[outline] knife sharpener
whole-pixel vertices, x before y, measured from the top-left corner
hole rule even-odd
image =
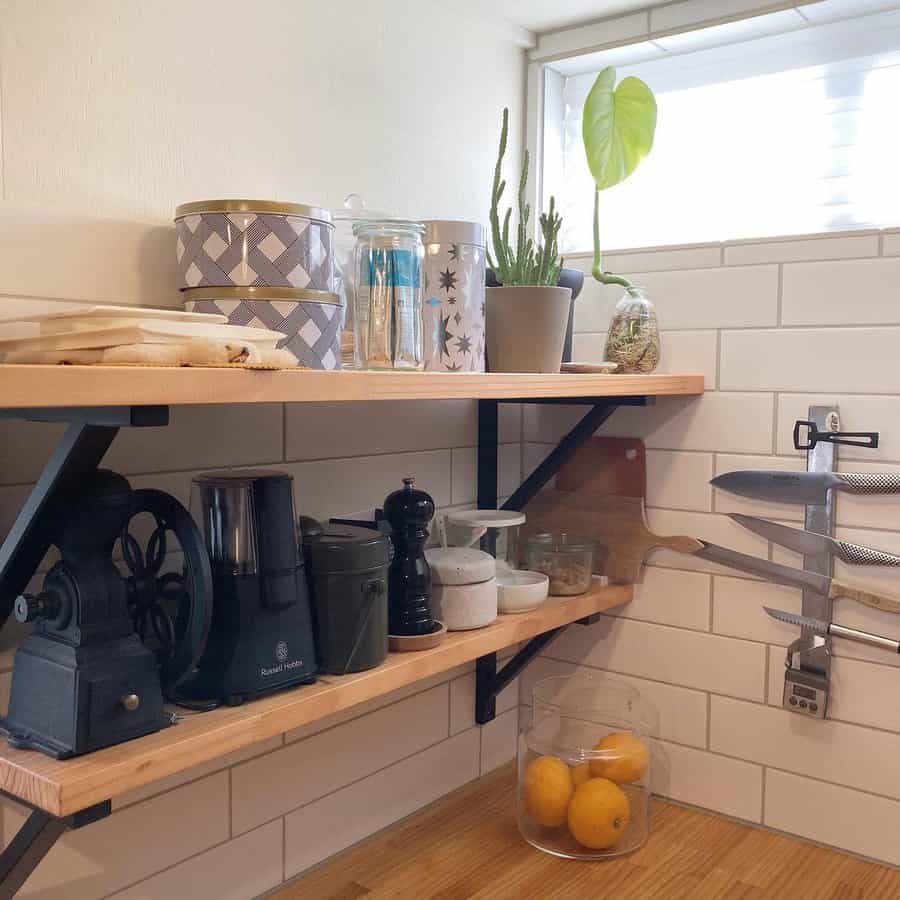
[[[818,718],[825,718],[830,694],[831,639],[804,631],[788,650],[785,666],[785,678],[783,694],[783,707],[793,712]],[[805,529],[833,537],[835,520],[835,491],[828,491],[824,503],[805,506]],[[831,441],[820,440],[807,450],[807,472],[834,472],[837,462],[837,445]],[[809,591],[804,591],[802,597],[802,615],[832,622],[832,599]],[[833,406],[809,406],[809,420],[819,432],[840,432],[839,410]],[[833,568],[832,554],[826,551],[803,557],[803,569],[831,577]]]

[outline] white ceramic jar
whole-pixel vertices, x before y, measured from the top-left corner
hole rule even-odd
[[[425,344],[425,368],[430,371],[485,372],[485,249],[484,230],[480,224],[462,221],[426,220],[424,270],[425,293],[423,312]]]
[[[432,599],[436,617],[442,621],[448,630],[467,630],[487,626],[496,619],[498,610],[497,597],[496,567],[494,558],[482,551],[470,548],[444,547],[426,550],[425,556],[432,573]]]

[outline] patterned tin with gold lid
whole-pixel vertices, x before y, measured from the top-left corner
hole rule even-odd
[[[340,369],[341,305],[336,293],[304,289],[260,287],[238,287],[195,288],[183,291],[185,309],[190,312],[217,313],[227,316],[229,324],[263,328],[279,332],[285,335],[277,347],[289,350],[300,365],[307,368],[333,370]]]
[[[334,291],[334,227],[328,210],[304,204],[254,200],[227,199],[192,202],[178,206],[175,215],[178,289],[246,286]]]

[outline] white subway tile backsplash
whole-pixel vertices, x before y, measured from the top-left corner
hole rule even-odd
[[[277,464],[282,460],[282,404],[241,404],[237,405],[176,406],[170,408],[169,426],[142,428],[122,428],[104,459],[104,466],[126,475],[164,471],[207,469],[230,466]],[[4,419],[0,424],[0,484],[17,484],[35,481],[65,430],[61,425]]]
[[[392,453],[379,456],[292,463],[284,467],[294,476],[296,501],[299,512],[322,519],[345,510],[380,507],[388,494],[402,486],[402,478],[409,475],[416,476],[416,486],[428,492],[439,507],[451,504],[450,480],[451,466],[451,449],[411,453]]]
[[[549,653],[554,657],[566,661],[692,688],[707,689],[713,684],[718,692],[762,702],[764,698],[765,645],[693,631],[617,618],[604,617],[594,626],[567,629],[551,646]]]
[[[848,658],[836,658],[832,660],[831,681],[831,696],[828,713],[831,718],[900,733],[900,671],[896,668]],[[883,651],[883,656],[888,657],[889,653]]]
[[[657,373],[691,373],[703,375],[706,389],[711,390],[717,386],[717,333],[713,331],[670,331],[663,334],[662,341],[662,351]],[[573,337],[573,359],[580,362],[597,363],[605,360],[606,332],[598,333],[576,333]]]
[[[96,900],[228,839],[228,772],[222,772],[118,812],[85,828],[66,832],[32,874],[17,896],[54,900]],[[4,844],[8,844],[28,813],[23,807],[7,803],[3,807]]]
[[[895,390],[900,394],[900,356],[896,351],[900,343],[900,328],[847,328],[723,331],[721,337],[720,386],[723,390],[834,392],[864,392],[882,394]]]
[[[452,474],[451,499],[453,504],[462,504],[475,503],[477,496],[477,447],[472,447],[452,449]],[[500,444],[498,451],[498,485],[500,496],[510,495],[521,484],[521,443]]]
[[[533,687],[536,682],[551,676],[580,674],[596,678],[608,678],[614,681],[621,681],[638,689],[642,697],[653,709],[653,726],[650,732],[652,736],[678,743],[702,748],[706,746],[707,726],[707,695],[703,692],[618,673],[607,673],[589,666],[581,666],[543,655],[536,659],[525,669],[520,677],[520,701],[525,711],[525,722],[530,721]],[[545,654],[552,654],[555,650],[552,644]]]
[[[469,729],[475,725],[474,713],[475,705],[475,673],[472,672],[450,681],[450,735]],[[518,703],[519,694],[518,679],[514,679],[496,698],[496,710],[498,715],[514,708]],[[502,666],[511,654],[498,654],[498,669]]]
[[[448,736],[448,686],[444,684],[430,690],[285,747],[260,759],[241,764],[232,769],[232,813],[234,834],[244,832],[440,741]]]
[[[607,270],[618,273],[643,273],[659,271],[710,268],[719,267],[721,254],[719,245],[701,245],[676,247],[654,250],[629,250],[606,252],[603,256],[603,265]],[[592,257],[588,259],[587,271],[591,270]]]
[[[445,400],[428,402],[410,401],[384,401],[375,403],[287,404],[285,408],[285,458],[292,461],[316,460],[337,456],[346,457],[470,446],[477,442],[476,400]],[[519,440],[518,410],[514,404],[501,404],[499,411],[500,440],[506,442]]]
[[[709,630],[710,576],[702,573],[661,568],[654,566],[645,566],[641,572],[640,581],[634,585],[634,597],[630,603],[609,611],[609,615],[646,621],[703,631]]]
[[[900,313],[891,291],[885,286],[896,283],[900,275],[900,259],[882,259],[803,263],[785,265],[783,275],[782,304],[782,323],[786,325],[804,325],[809,326],[830,325],[893,324],[900,323]]]
[[[628,273],[630,280],[644,288],[647,296],[656,306],[661,328],[665,331],[676,329],[704,329],[767,326],[777,325],[778,267],[772,265],[731,268],[710,268],[690,270]],[[584,289],[575,304],[575,332],[596,332],[605,330],[612,316],[614,307],[622,295],[622,288],[597,283],[587,278]]]
[[[471,729],[393,765],[362,781],[352,784],[285,817],[285,875],[291,877],[477,777],[480,765],[480,746],[478,729]]]
[[[713,458],[711,454],[670,451],[648,450],[646,454],[647,483],[646,496],[648,505],[660,507],[702,511],[710,511],[712,507],[712,489],[709,482],[713,474]]]
[[[774,399],[773,394],[708,392],[700,397],[684,398],[659,398],[657,404],[649,407],[624,407],[616,411],[598,432],[599,436],[640,437],[650,450],[741,452],[771,453]],[[577,423],[584,409],[562,406],[526,406],[524,412],[525,442],[554,444]]]
[[[281,883],[283,862],[283,822],[275,821],[183,862],[114,895],[110,900],[171,900],[189,893],[191,900],[243,900],[261,895]]]
[[[798,636],[798,628],[774,619],[764,612],[764,606],[796,613],[801,612],[801,592],[796,589],[760,581],[737,577],[717,576],[713,578],[713,629],[715,633],[761,642],[786,646]]]
[[[726,265],[747,265],[767,263],[779,263],[869,257],[878,257],[879,236],[875,231],[858,234],[844,234],[833,237],[795,238],[770,241],[760,240],[729,242],[724,249],[724,261]]]
[[[759,822],[762,814],[762,767],[695,749],[661,741],[654,741],[651,782],[654,793],[685,803],[704,807],[736,818]]]
[[[480,773],[484,775],[516,758],[519,729],[519,710],[517,704],[507,711],[501,714],[481,728]]]
[[[713,695],[711,699],[710,749],[723,754],[874,793],[900,798],[900,770],[895,764],[900,748],[900,735],[829,720],[813,719],[771,706],[749,703]],[[895,670],[884,670],[893,677],[897,677]]]
[[[647,519],[651,532],[660,535],[685,535],[753,555],[765,557],[767,552],[767,542],[738,525],[726,516],[719,515],[648,508]],[[697,557],[664,549],[650,551],[645,561],[654,565],[717,574],[733,574],[733,570]]]
[[[900,866],[900,843],[896,840],[900,829],[900,803],[894,801],[779,771],[769,770],[766,777],[765,825]]]

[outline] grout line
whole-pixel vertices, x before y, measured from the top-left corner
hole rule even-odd
[[[715,586],[715,579],[710,575],[708,575],[707,597],[708,601],[708,633],[714,633]]]
[[[405,762],[419,755],[429,751],[450,740],[455,739],[475,729],[480,729],[480,726],[476,725],[457,733],[452,738],[444,737],[390,762],[338,786],[321,795],[305,801],[298,806],[284,811],[236,836],[240,837],[252,831],[293,814],[311,805],[322,801],[352,786],[356,785]]]
[[[764,824],[766,817],[765,813],[766,811],[766,798],[767,776],[767,766],[763,765],[761,775],[761,795],[760,818],[760,822]]]
[[[777,272],[777,306],[776,321],[779,328],[783,323],[783,296],[784,274],[784,264],[779,264]]]
[[[717,329],[716,334],[716,390],[720,389],[722,378],[721,373],[722,351],[722,331]]]
[[[286,854],[287,850],[286,845],[286,816],[281,816],[282,828],[282,877],[281,882],[282,884],[287,880],[286,869]]]
[[[770,676],[770,666],[772,645],[766,645],[764,676],[765,680],[764,685],[764,696],[766,705],[772,705],[770,701],[773,699],[769,696]]]
[[[777,456],[778,450],[778,436],[779,414],[779,409],[780,393],[776,391],[773,394],[773,410],[772,414],[773,418],[772,429],[772,454]]]
[[[706,694],[706,726],[705,747],[708,751],[711,750],[711,719],[712,715],[711,704],[712,696],[708,691]]]

